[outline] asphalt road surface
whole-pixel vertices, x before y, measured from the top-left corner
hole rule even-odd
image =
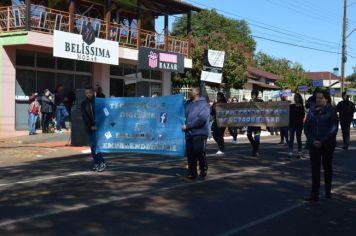
[[[287,146],[278,144],[279,136],[262,137],[260,157],[250,157],[251,149],[246,139],[240,139],[238,144],[226,143],[226,154],[220,158],[213,155],[218,149],[214,143],[208,145],[208,158],[209,166],[208,175],[205,180],[188,181],[184,179],[186,159],[138,154],[117,154],[109,156],[107,160],[109,166],[104,173],[90,172],[91,160],[88,155],[76,155],[57,158],[26,161],[17,164],[1,165],[0,170],[0,235],[146,235],[224,235],[318,235],[322,236],[329,235],[356,235],[356,131],[353,129],[351,149],[346,151],[336,147],[334,162],[333,199],[325,199],[322,194],[319,203],[304,203],[303,198],[309,194],[311,181],[309,158],[288,160],[287,155]],[[324,191],[322,177],[321,194]]]

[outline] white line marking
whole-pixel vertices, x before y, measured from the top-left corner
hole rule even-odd
[[[284,214],[289,212],[301,206],[308,204],[308,203],[303,201],[288,207],[276,212],[256,220],[246,224],[232,229],[219,235],[220,236],[228,236],[236,234],[244,230],[248,229],[257,225],[265,222]],[[352,185],[356,183],[356,181],[353,181],[337,188],[333,191],[335,193],[350,185]]]

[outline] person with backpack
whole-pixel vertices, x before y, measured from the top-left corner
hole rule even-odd
[[[36,133],[36,122],[39,116],[40,111],[41,107],[39,102],[38,101],[38,96],[35,96],[33,101],[29,104],[28,113],[29,111],[28,123],[29,135],[35,135]]]
[[[343,91],[342,96],[343,100],[338,103],[336,107],[339,114],[340,126],[341,126],[343,141],[343,147],[341,147],[345,150],[348,150],[350,142],[350,130],[351,122],[353,121],[353,117],[355,112],[355,104],[349,100],[349,96],[344,92]]]

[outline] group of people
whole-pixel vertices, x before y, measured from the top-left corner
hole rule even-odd
[[[323,164],[325,185],[325,198],[331,198],[332,173],[332,164],[339,124],[339,118],[342,131],[344,144],[343,149],[347,150],[350,142],[350,127],[355,109],[355,105],[350,101],[346,93],[343,93],[343,101],[339,103],[336,107],[332,106],[330,94],[325,90],[321,90],[317,89],[311,98],[307,100],[306,109],[304,106],[302,96],[298,93],[294,95],[294,101],[290,105],[290,118],[289,125],[283,135],[288,137],[289,151],[290,157],[293,152],[294,137],[296,136],[298,147],[298,156],[301,156],[302,146],[302,142],[301,138],[303,130],[306,136],[311,165],[312,175],[312,185],[310,195],[304,199],[310,202],[315,202],[319,200],[320,178],[320,169],[321,163]],[[188,164],[188,170],[185,178],[192,180],[197,178],[197,162],[199,162],[200,177],[204,177],[207,175],[208,165],[206,158],[206,143],[209,136],[210,114],[213,118],[212,131],[219,148],[218,154],[223,153],[224,149],[224,133],[225,127],[218,127],[216,123],[216,112],[215,107],[217,103],[226,103],[226,97],[221,93],[217,93],[217,101],[211,108],[205,98],[201,97],[199,87],[193,87],[189,90],[190,94],[190,99],[186,104],[186,123],[182,128],[186,135],[186,145]],[[252,126],[248,127],[247,136],[252,148],[252,156],[259,156],[259,150],[261,127],[256,127]],[[258,96],[258,90],[252,90],[251,95],[251,102],[264,102]]]
[[[42,133],[62,133],[63,129],[67,129],[65,122],[70,115],[71,108],[73,103],[75,99],[75,93],[72,91],[65,94],[63,85],[58,85],[55,93],[53,95],[49,89],[45,89],[41,97],[38,93],[34,93],[29,97],[28,116],[28,125],[29,135],[36,135],[36,129],[40,127],[42,129]],[[102,91],[102,87],[98,87],[96,93],[96,97],[105,97]]]

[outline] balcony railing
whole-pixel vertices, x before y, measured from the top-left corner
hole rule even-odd
[[[139,46],[165,50],[166,49],[171,52],[180,53],[188,57],[188,41],[184,39],[168,36],[167,48],[165,45],[164,34],[158,34],[158,33],[141,29],[141,30],[117,23],[109,23],[108,37],[106,37],[106,22],[99,19],[88,18],[80,15],[75,15],[74,18],[75,25],[74,32],[80,34],[89,20],[96,31],[98,38],[106,39],[118,42],[121,47],[136,48]],[[38,5],[31,5],[30,14],[30,30],[49,34],[53,34],[54,30],[69,32],[69,13],[53,9]],[[26,9],[25,4],[16,6],[0,7],[0,34],[6,32],[24,31],[26,27],[25,17]],[[139,31],[140,33],[140,43],[137,42]]]

